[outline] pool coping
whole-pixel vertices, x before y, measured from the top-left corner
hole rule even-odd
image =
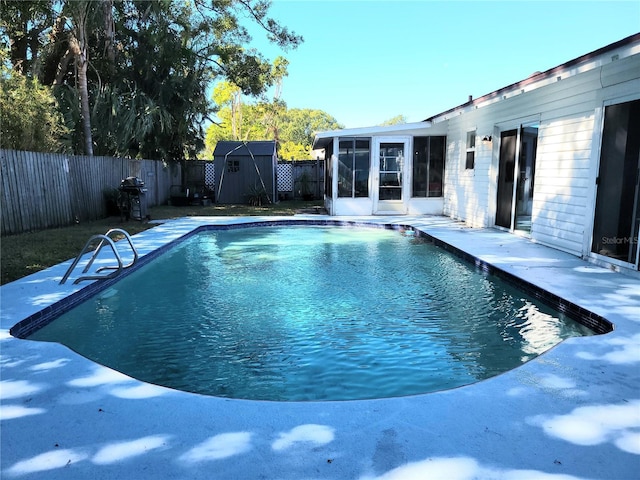
[[[369,223],[410,226],[478,261],[480,268],[493,268],[559,297],[598,318],[607,318],[616,329],[605,335],[568,340],[516,370],[473,385],[447,391],[404,398],[340,402],[281,403],[222,399],[173,391],[134,380],[93,363],[59,345],[15,339],[7,331],[18,321],[51,307],[65,297],[82,291],[81,286],[57,285],[70,261],[0,288],[1,312],[2,385],[0,410],[2,421],[2,476],[8,478],[110,478],[135,473],[135,478],[248,478],[388,478],[406,478],[411,471],[433,479],[433,473],[469,472],[479,478],[503,478],[531,473],[568,478],[636,478],[640,467],[640,282],[528,240],[493,229],[472,229],[444,217],[331,217],[312,215],[295,217],[196,217],[171,221],[132,237],[142,257],[206,224],[244,225],[249,222],[300,221]]]

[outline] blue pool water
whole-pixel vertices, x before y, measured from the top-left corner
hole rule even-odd
[[[366,399],[426,393],[465,385],[508,371],[546,351],[567,337],[593,334],[589,329],[526,296],[523,292],[408,232],[371,228],[279,226],[200,232],[31,335],[29,339],[61,342],[86,357],[144,381],[193,392],[235,398],[296,401]]]

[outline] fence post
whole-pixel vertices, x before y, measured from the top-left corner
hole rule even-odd
[[[292,187],[291,185],[292,191],[292,200],[296,199],[295,189],[296,179],[296,174],[295,161],[293,158],[291,161],[292,169],[291,167],[292,176],[291,174],[292,180]]]

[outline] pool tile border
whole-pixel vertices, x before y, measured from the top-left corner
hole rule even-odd
[[[536,285],[506,271],[446,242],[416,228],[420,236],[426,238],[435,245],[467,261],[483,271],[494,275],[513,284],[517,287],[536,299],[557,310],[591,329],[598,334],[603,334],[608,333],[614,330],[613,324],[605,318],[576,304],[537,286]]]
[[[200,225],[183,235],[151,251],[140,256],[136,264],[124,271],[121,275],[101,281],[95,281],[75,292],[16,323],[9,331],[12,336],[24,339],[53,320],[81,303],[107,289],[119,281],[122,277],[132,273],[183,241],[203,231],[227,230],[271,226],[332,226],[378,228],[412,231],[418,236],[466,261],[485,272],[496,276],[513,284],[527,294],[586,326],[598,334],[603,334],[613,331],[613,324],[600,315],[585,309],[561,297],[539,287],[521,278],[495,266],[412,225],[400,223],[382,223],[356,220],[308,219],[280,219],[268,221],[258,220],[239,223],[213,224]]]

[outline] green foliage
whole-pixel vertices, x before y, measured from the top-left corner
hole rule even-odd
[[[252,104],[242,104],[240,89],[229,82],[222,82],[214,88],[213,98],[218,106],[217,116],[219,121],[208,128],[205,143],[207,156],[212,156],[217,142],[227,140],[243,141],[266,140],[277,140],[279,145],[279,157],[284,160],[294,160],[312,159],[311,148],[316,132],[344,128],[333,117],[321,110],[305,109],[288,109],[285,103],[277,98],[270,102],[262,99]]]
[[[264,204],[271,203],[269,197],[267,193],[262,185],[255,184],[248,189],[248,193],[246,194],[249,206],[261,206]]]
[[[27,70],[45,85],[53,87],[66,123],[72,134],[71,144],[76,151],[92,149],[96,154],[179,160],[196,156],[204,145],[204,132],[201,126],[214,112],[206,93],[211,82],[227,78],[245,95],[260,95],[286,71],[286,60],[271,64],[259,52],[245,47],[251,39],[243,22],[256,22],[271,41],[284,48],[294,48],[303,40],[268,16],[270,0],[165,0],[161,1],[107,0],[100,1],[52,0],[15,2],[0,0],[0,33],[10,49],[9,61],[16,72]],[[82,109],[78,101],[80,93],[83,99]],[[91,138],[93,142],[87,146],[84,141]]]
[[[407,118],[403,115],[397,115],[387,120],[386,120],[379,125],[383,126],[387,126],[403,124],[407,123]]]
[[[212,100],[220,107],[228,107],[240,101],[240,95],[241,93],[240,88],[228,81],[223,81],[216,84],[213,91]]]
[[[285,141],[289,141],[310,147],[313,143],[314,137],[317,132],[344,128],[336,119],[327,113],[321,110],[309,109],[291,109],[286,112],[281,121],[280,138]]]
[[[8,51],[10,61],[16,72],[31,76],[38,66],[39,54],[45,43],[45,33],[55,21],[56,11],[58,0],[24,0],[18,1],[0,0],[0,38],[3,43],[2,47]]]
[[[144,91],[140,91],[134,83],[126,81],[112,86],[106,86],[99,92],[95,93],[96,100],[92,117],[92,124],[97,128],[94,137],[98,146],[97,153],[107,155],[112,153],[118,156],[150,158],[167,158],[170,154],[170,145],[166,138],[171,135],[175,117],[167,109],[160,105]],[[182,152],[174,152],[179,159]]]
[[[10,71],[3,67],[0,77],[0,146],[5,149],[23,150],[45,152],[63,152],[68,150],[65,140],[68,133],[64,124],[63,118],[56,106],[56,101],[49,88],[41,85],[34,79],[29,79],[15,71]]]
[[[284,161],[295,160],[300,160],[311,159],[311,145],[305,145],[300,143],[296,143],[292,141],[283,141],[285,142],[280,142],[279,147],[278,155],[279,159]]]

